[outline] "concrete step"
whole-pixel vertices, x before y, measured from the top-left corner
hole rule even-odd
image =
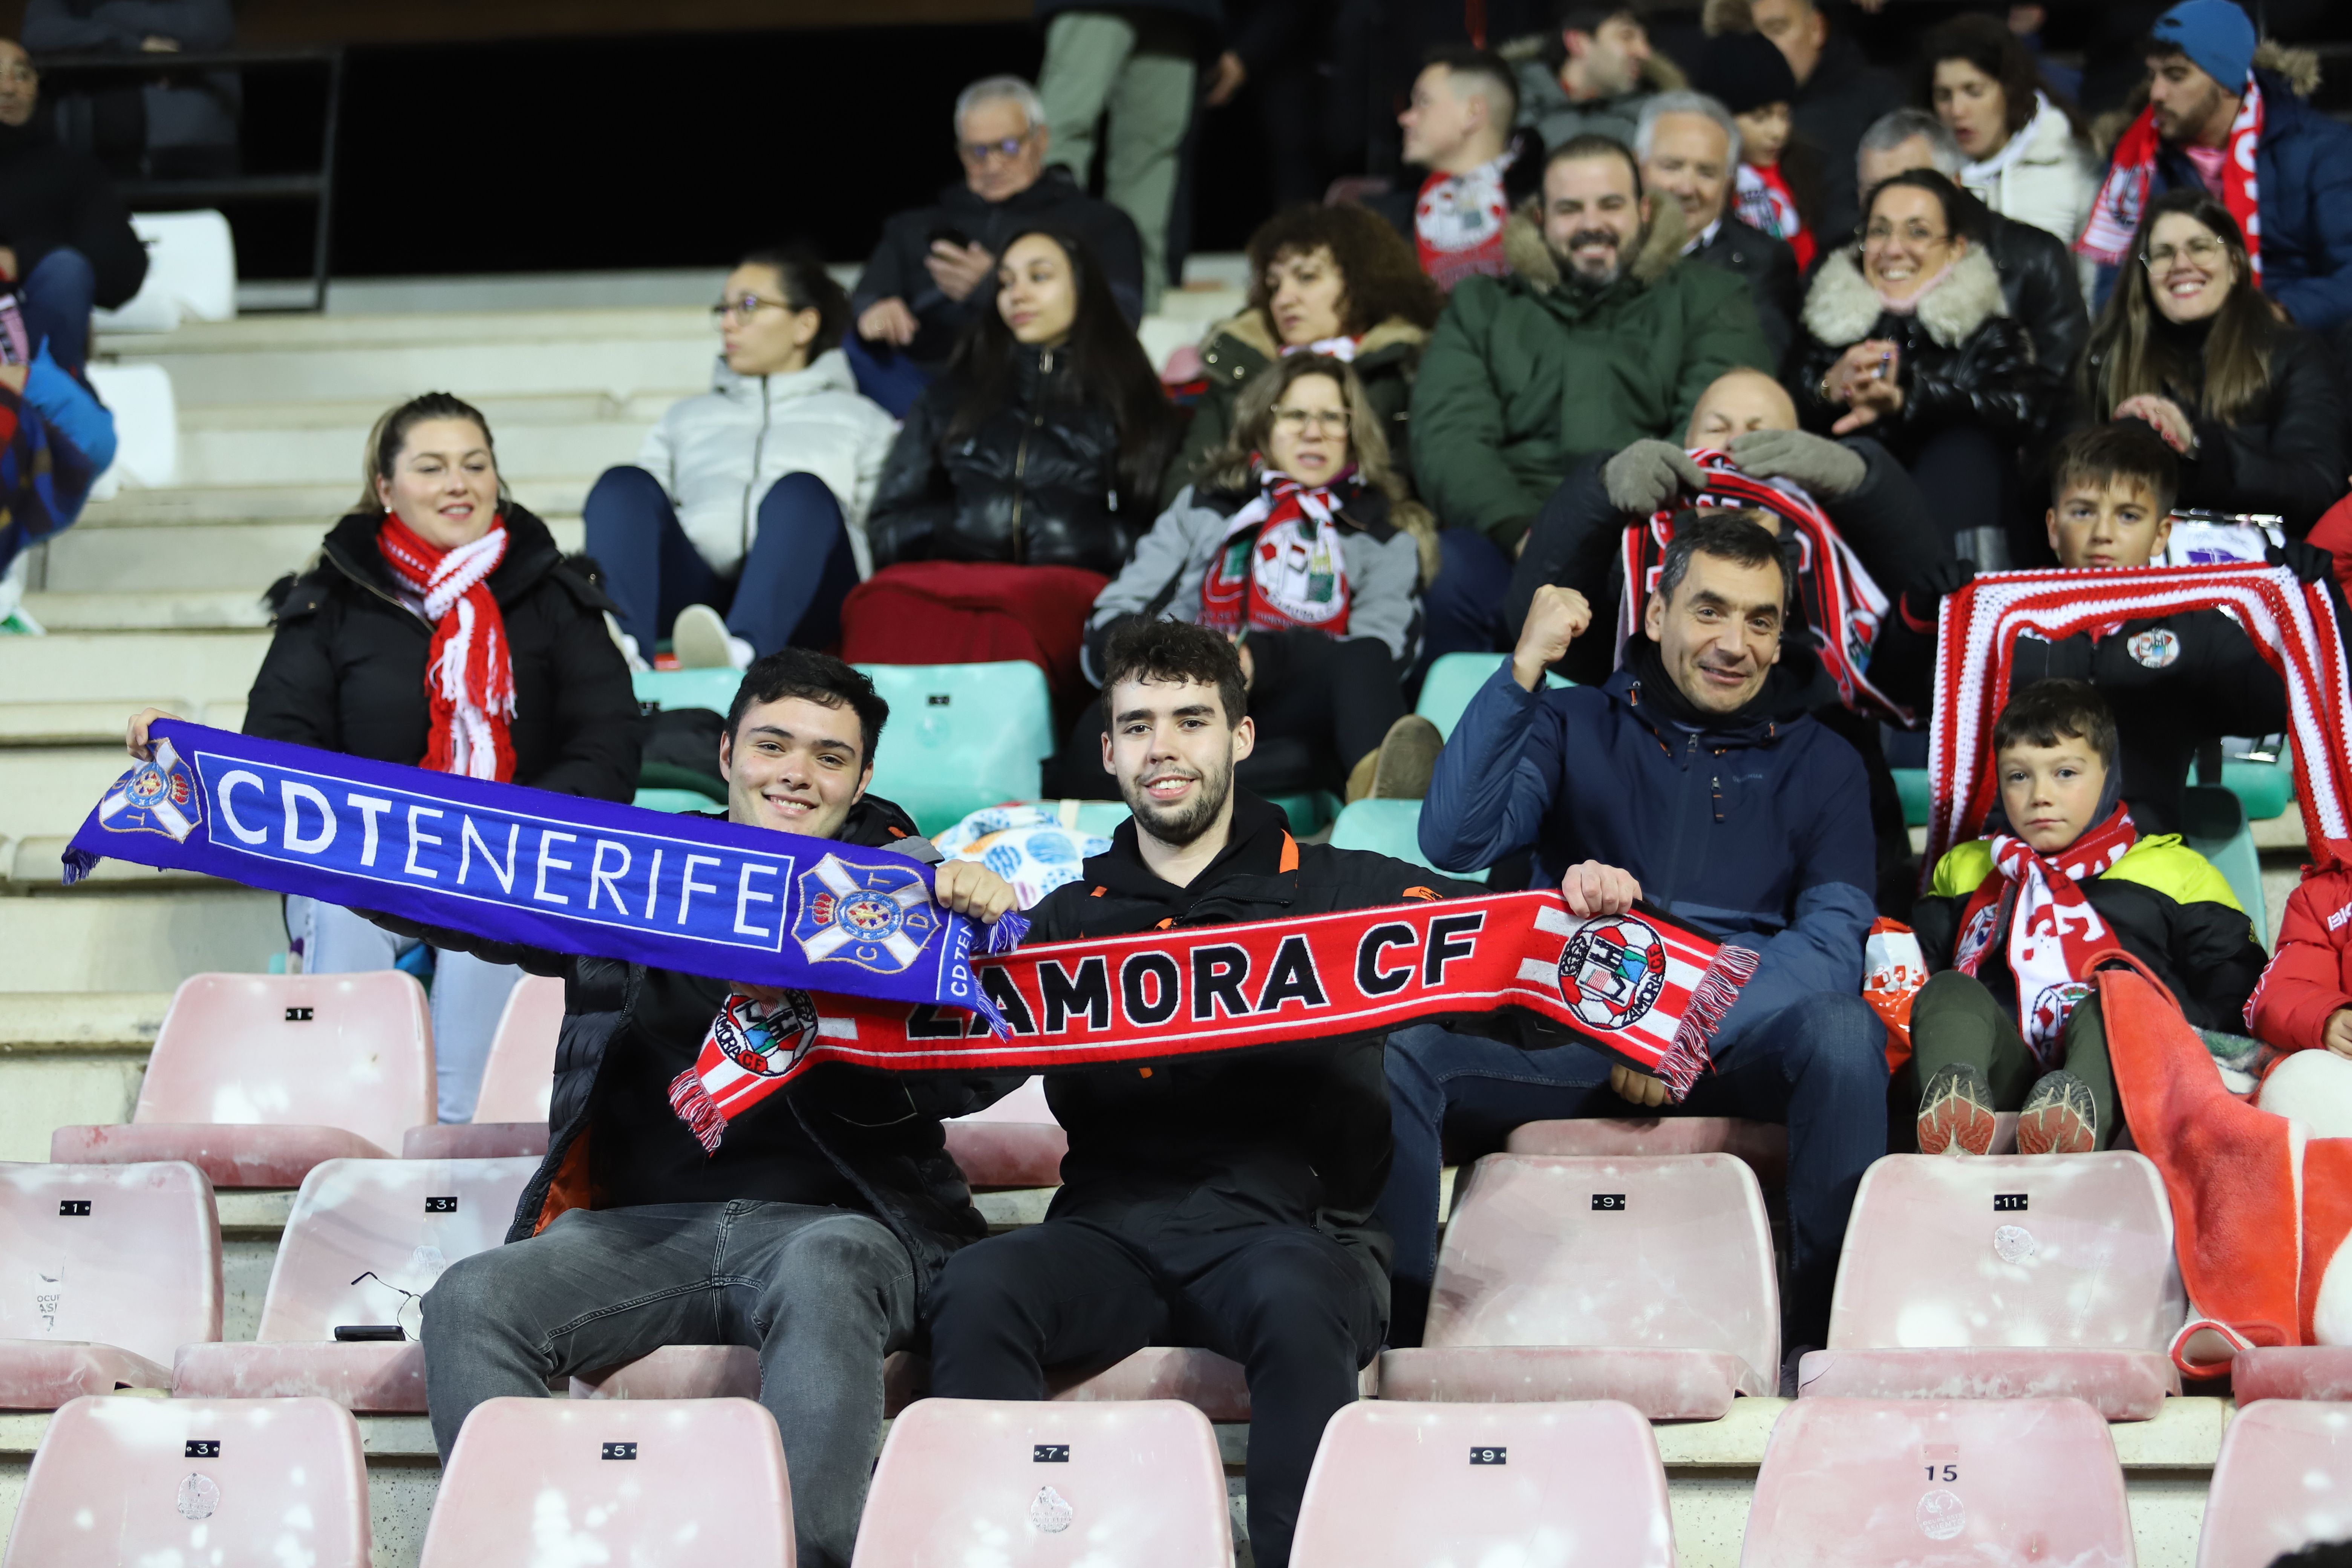
[[[338,403],[297,416],[292,407],[244,405],[230,409],[182,412],[178,477],[186,485],[327,484],[348,476],[356,492],[362,455],[380,405]],[[663,395],[641,408],[636,403],[573,398],[548,399],[531,411],[545,417],[491,419],[502,478],[520,488],[551,479],[588,482],[613,464],[635,461],[649,428],[674,398]],[[600,417],[581,416],[579,411],[600,404],[605,411]]]
[[[127,709],[121,701],[63,702],[0,702],[0,747],[14,747],[103,744],[123,735],[127,715],[150,706],[185,715],[202,709],[184,697],[152,697],[132,700]]]
[[[0,1057],[45,1052],[96,1053],[109,1051],[134,1051],[143,1055],[155,1037],[171,1000],[170,992],[26,992],[0,994]]]
[[[0,992],[169,992],[191,974],[205,972],[264,973],[287,945],[279,896],[244,889],[205,889],[163,893],[122,892],[84,897],[0,898]]]
[[[133,763],[118,739],[114,745],[0,749],[0,833],[16,839],[76,833],[106,791]]]
[[[112,858],[102,859],[91,873],[68,889],[63,882],[63,858],[71,839],[64,835],[41,835],[15,839],[0,839],[0,891],[10,894],[77,897],[98,896],[122,889],[160,891],[234,886],[220,879],[184,870],[160,868]]]
[[[110,632],[264,628],[269,622],[269,611],[258,593],[249,588],[180,590],[134,592],[123,590],[33,593],[26,595],[26,609],[50,632]]]
[[[223,590],[256,595],[286,574],[302,571],[311,563],[338,513],[330,512],[296,521],[257,520],[226,522],[173,521],[142,525],[117,523],[100,528],[76,527],[47,543],[47,584],[48,591],[80,595],[116,592],[205,594]],[[575,552],[584,546],[584,530],[567,490],[585,490],[586,485],[533,484],[522,502],[547,522],[560,549]],[[544,488],[572,509],[570,514],[541,512],[534,498]],[[183,619],[173,624],[189,626],[214,623]]]
[[[201,632],[176,631],[150,633],[84,632],[0,638],[0,696],[11,701],[68,703],[120,701],[125,704],[123,718],[163,688],[191,702],[242,701],[249,690],[270,638],[267,631]],[[9,800],[6,791],[0,788],[0,808]]]

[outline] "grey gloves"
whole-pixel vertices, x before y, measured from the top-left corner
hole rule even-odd
[[[1734,437],[1726,449],[1743,472],[1757,479],[1786,478],[1801,487],[1817,500],[1832,500],[1848,495],[1862,484],[1868,469],[1864,458],[1850,448],[1827,437],[1798,430],[1756,430]]]
[[[1703,473],[1679,445],[1656,438],[1634,441],[1608,460],[1602,470],[1603,484],[1612,505],[1622,512],[1649,516],[1679,493],[1696,493],[1704,485]]]

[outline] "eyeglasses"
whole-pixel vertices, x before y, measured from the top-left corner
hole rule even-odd
[[[1310,410],[1292,407],[1274,409],[1274,422],[1293,437],[1304,435],[1311,424],[1318,434],[1333,437],[1343,436],[1348,432],[1349,416],[1345,410]]]
[[[2178,247],[2168,245],[2151,247],[2140,258],[2144,266],[2151,271],[2168,266],[2184,253],[2192,263],[2209,267],[2225,254],[2228,247],[2219,237],[2200,236],[2189,239]]]
[[[982,142],[959,142],[959,153],[967,163],[983,164],[994,157],[1008,161],[1019,156],[1034,132],[1025,132],[1019,136]]]
[[[1914,221],[1901,230],[1901,237],[1915,245],[1941,244],[1948,238],[1947,235],[1930,230],[1925,224]],[[1896,237],[1895,227],[1885,220],[1871,222],[1864,231],[1864,238],[1868,244],[1882,245]]]
[[[721,301],[710,308],[714,321],[722,323],[730,317],[747,320],[764,308],[789,310],[799,309],[787,301],[771,300],[753,294],[747,294],[737,300]]]

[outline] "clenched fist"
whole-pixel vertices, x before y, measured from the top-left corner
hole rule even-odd
[[[1526,690],[1536,691],[1548,667],[1564,655],[1571,642],[1587,629],[1593,618],[1591,605],[1581,592],[1556,584],[1546,584],[1537,589],[1513,657],[1513,677]]]

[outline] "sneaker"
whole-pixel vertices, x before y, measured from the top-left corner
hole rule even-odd
[[[2095,1151],[2097,1131],[2095,1104],[2086,1085],[2069,1072],[2059,1070],[2045,1075],[2033,1087],[2020,1115],[2017,1130],[2018,1150],[2022,1153],[2084,1153]]]
[[[1981,1072],[1969,1064],[1952,1064],[1936,1072],[1923,1093],[1916,1126],[1919,1152],[1989,1155],[1995,1137],[1995,1121],[1990,1088]]]
[[[1417,714],[1408,714],[1396,721],[1387,732],[1378,752],[1369,791],[1370,798],[1420,800],[1426,796],[1436,760],[1443,749],[1444,739],[1432,721]]]
[[[25,610],[20,607],[0,619],[0,635],[46,636],[46,629]]]
[[[708,605],[693,605],[679,612],[672,629],[672,647],[680,668],[748,668],[751,652],[751,644],[731,635],[719,614]]]

